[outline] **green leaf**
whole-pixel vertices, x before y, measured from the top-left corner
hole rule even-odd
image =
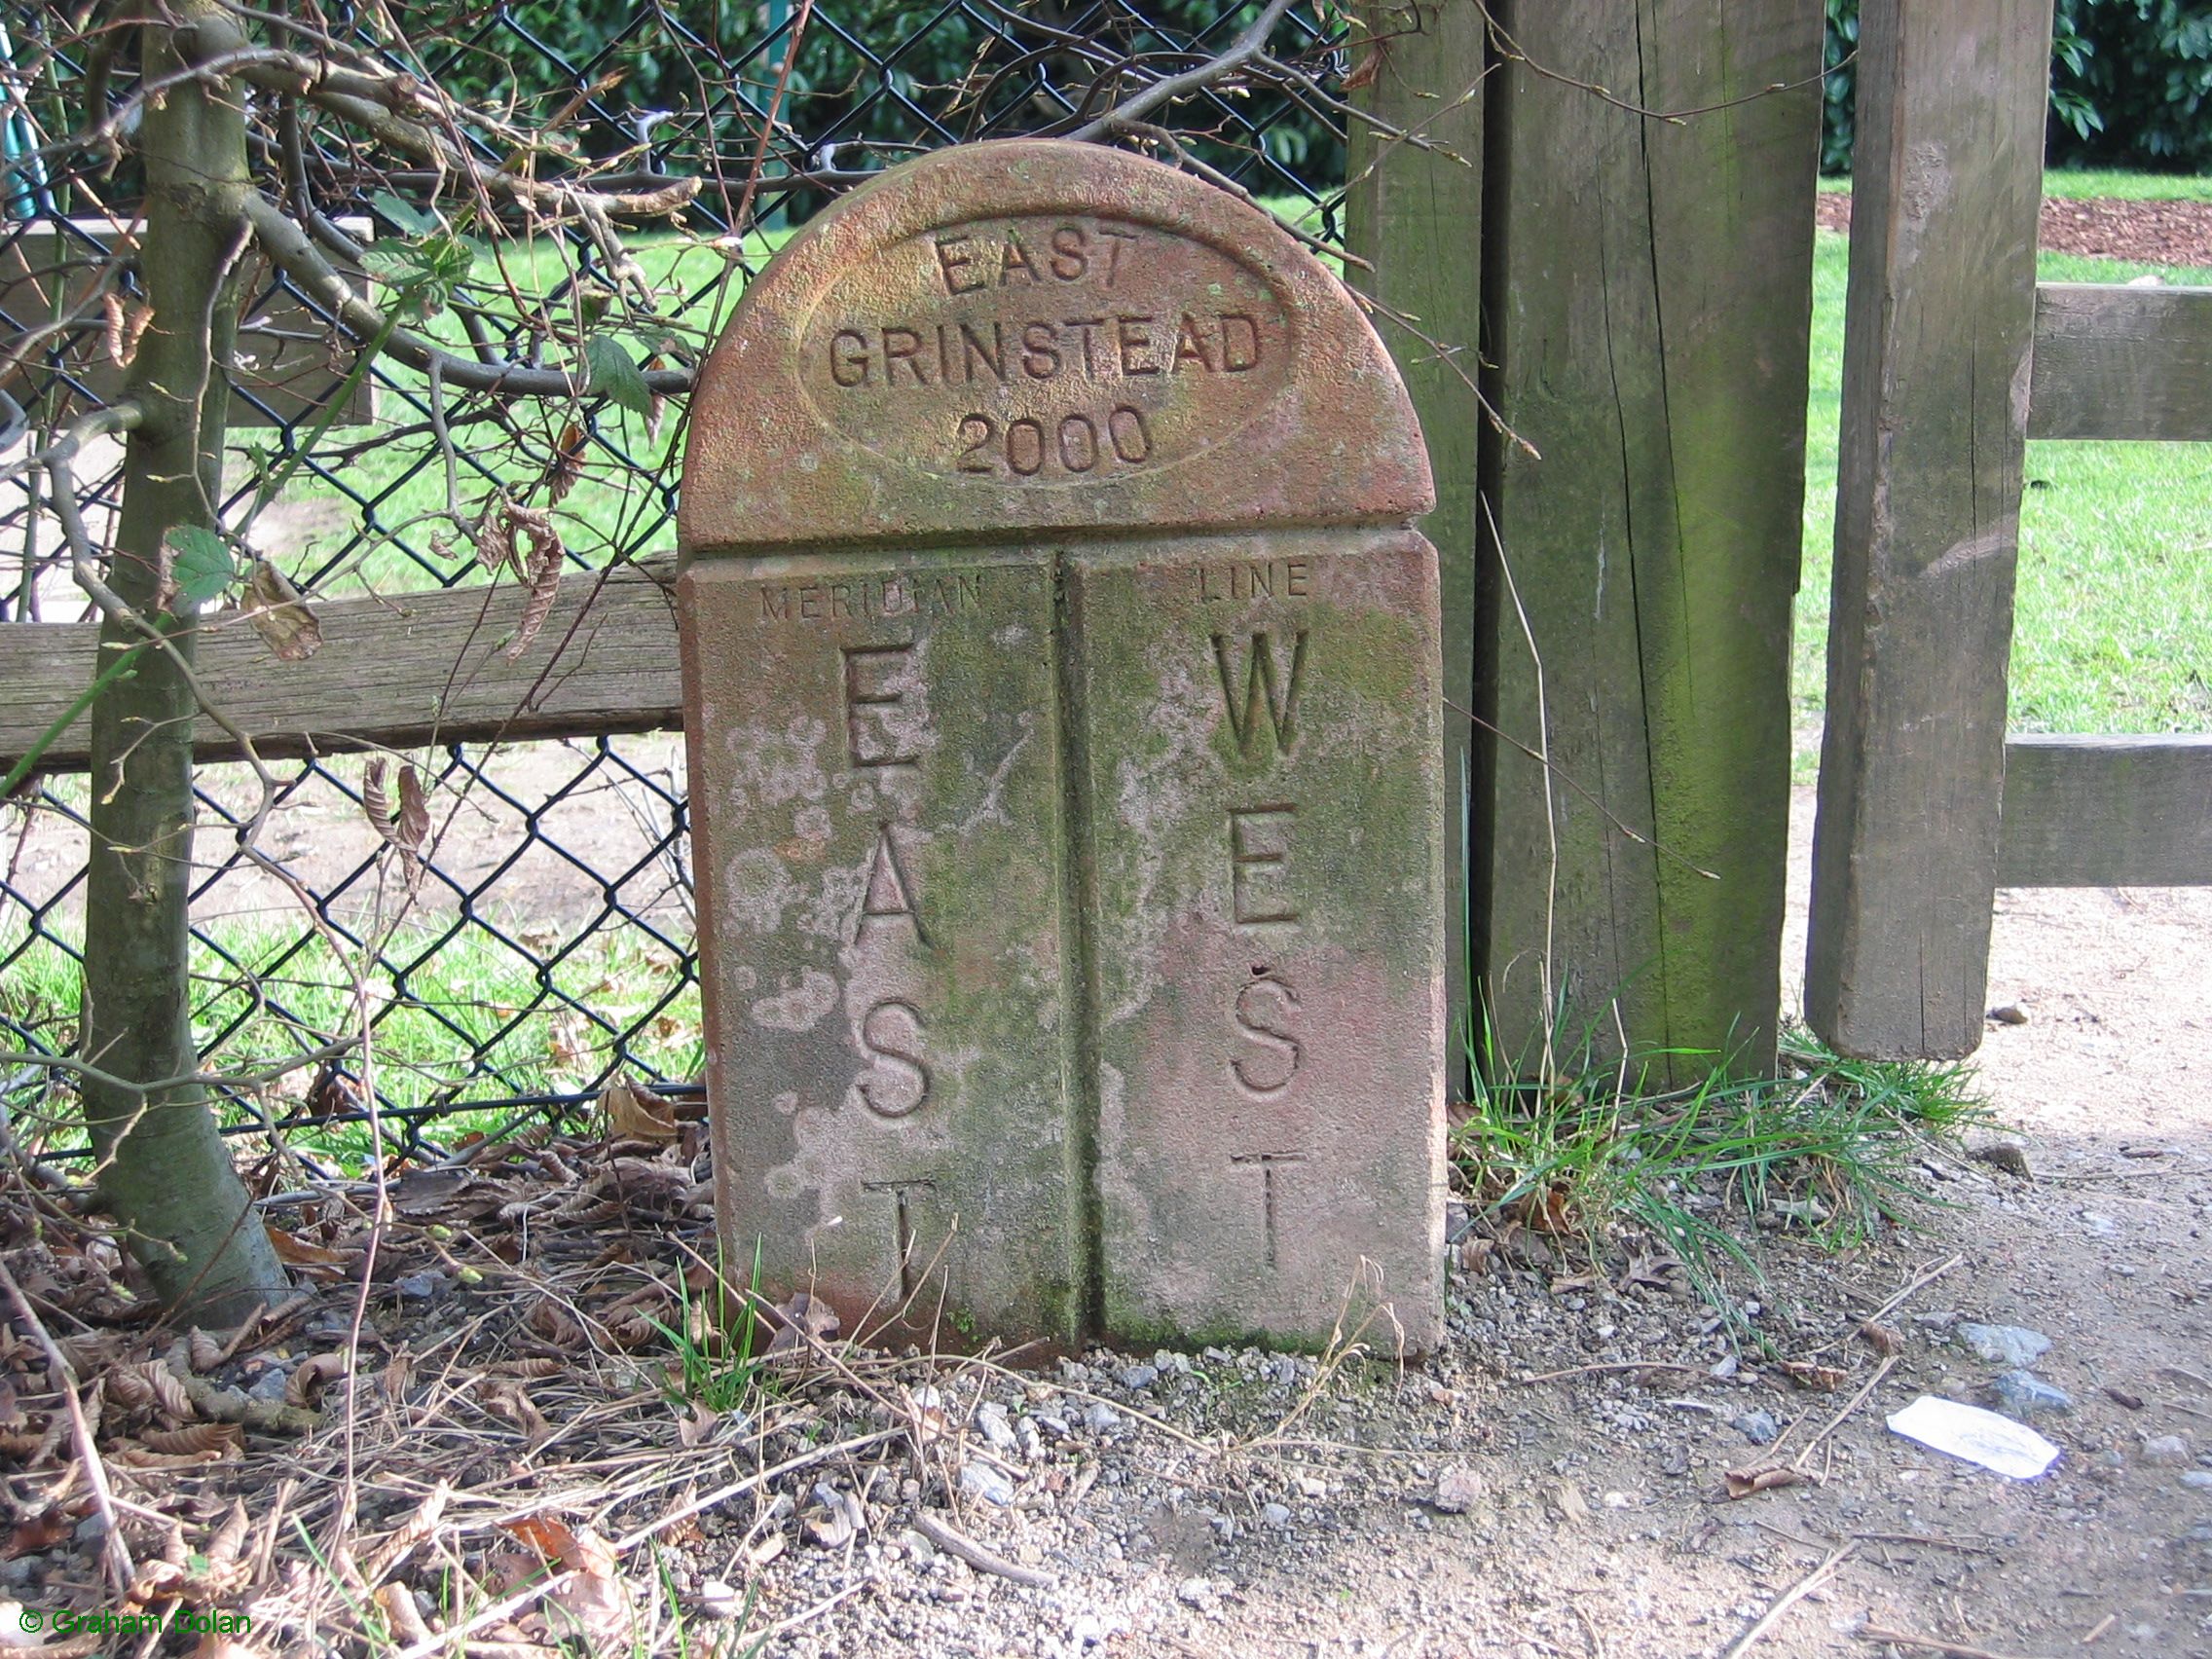
[[[214,532],[200,526],[182,525],[171,528],[165,538],[170,551],[170,575],[180,596],[196,606],[218,598],[236,577],[237,569],[231,550]]]
[[[619,407],[644,416],[651,413],[652,393],[624,343],[616,336],[599,333],[584,343],[584,357],[589,377],[589,390],[606,395]]]
[[[419,238],[439,230],[439,221],[400,199],[389,190],[379,190],[371,196],[371,206],[403,231]]]
[[[379,243],[363,248],[360,263],[367,273],[395,287],[416,277],[420,271],[418,257],[408,244]]]

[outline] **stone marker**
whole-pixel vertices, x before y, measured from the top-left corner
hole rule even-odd
[[[1324,1341],[1379,1310],[1369,1340],[1426,1349],[1440,1329],[1443,1170],[1442,797],[1435,552],[1408,526],[1432,500],[1419,430],[1387,353],[1333,276],[1264,214],[1169,167],[1096,147],[1032,139],[948,150],[886,172],[796,236],[748,291],[698,383],[683,478],[679,593],[716,1167],[726,1272],[827,1297],[851,1332],[884,1324],[940,1338]]]

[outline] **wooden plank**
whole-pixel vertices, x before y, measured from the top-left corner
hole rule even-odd
[[[2015,736],[2008,745],[1998,875],[2000,885],[2040,887],[2212,885],[2212,735],[2161,736]]]
[[[1496,721],[1504,732],[1491,803],[1488,984],[1508,1059],[1533,1061],[1547,1017],[1545,989],[1566,1005],[1565,1026],[1663,1056],[1653,1072],[1705,1070],[1689,1051],[1728,1052],[1748,1072],[1772,1067],[1787,858],[1788,628],[1799,561],[1822,12],[1816,0],[1568,0],[1515,5],[1506,27],[1543,76],[1516,60],[1493,81],[1493,211],[1506,203],[1490,282],[1500,410],[1521,440],[1492,440],[1497,548],[1514,580],[1493,626]],[[1512,744],[1549,749],[1550,773]],[[1642,112],[1707,109],[1675,122]]]
[[[2212,441],[2212,289],[2044,282],[2038,288],[2028,435],[2032,438],[2123,439],[2173,441]]]
[[[245,256],[229,424],[232,428],[292,424],[319,410],[338,389],[350,366],[350,352],[331,352],[332,323],[276,278],[274,268],[256,250]],[[141,224],[79,217],[63,228],[45,220],[24,225],[0,249],[0,330],[12,334],[47,325],[56,313],[81,308],[110,260],[132,266]],[[94,404],[111,404],[123,395],[127,371],[110,356],[104,313],[95,304],[79,326],[62,335],[58,364],[51,364],[43,351],[5,382],[6,389],[30,407],[55,380],[56,369],[86,388]],[[374,377],[364,377],[336,418],[337,427],[368,424],[375,417]],[[337,224],[359,243],[369,241],[374,228],[367,218],[344,218]],[[340,270],[358,286],[361,274],[342,265]]]
[[[450,741],[559,737],[682,727],[682,701],[669,560],[595,573],[571,572],[537,639],[512,663],[501,649],[514,635],[527,596],[514,584],[314,604],[324,645],[305,662],[281,663],[236,615],[210,617],[199,642],[199,674],[265,757]],[[11,693],[0,705],[0,767],[18,759],[93,678],[98,629],[96,624],[0,625],[0,682]],[[89,723],[80,718],[42,763],[50,771],[82,770],[89,762]],[[203,715],[195,740],[198,759],[235,758],[237,746]]]
[[[2029,362],[2034,327],[2035,257],[2051,14],[2048,0],[1864,0],[1860,43],[1858,150],[1848,302],[1826,719],[1815,846],[1806,998],[1811,1024],[1838,1051],[1852,1055],[1951,1057],[1971,1052],[1982,1037],[1991,905],[1997,875],[2009,658]]]
[[[1355,284],[1382,302],[1373,318],[1399,365],[1423,429],[1438,502],[1421,527],[1438,551],[1443,617],[1444,761],[1448,813],[1446,991],[1453,1031],[1450,1057],[1457,1088],[1465,1086],[1464,1049],[1458,1038],[1469,1011],[1468,914],[1488,907],[1485,894],[1466,892],[1473,864],[1462,843],[1469,791],[1487,800],[1491,745],[1474,741],[1475,642],[1490,632],[1482,617],[1494,615],[1494,581],[1489,599],[1478,597],[1477,506],[1481,411],[1476,386],[1480,328],[1482,203],[1484,30],[1477,7],[1414,0],[1363,10],[1353,73],[1362,109],[1431,149],[1394,138],[1354,119],[1350,122],[1346,243],[1373,271],[1350,270]]]

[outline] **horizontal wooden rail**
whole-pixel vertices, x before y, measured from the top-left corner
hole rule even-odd
[[[2031,438],[2212,441],[2212,289],[2043,282],[2038,287],[2028,434]]]
[[[200,674],[211,692],[265,757],[441,741],[539,738],[680,728],[682,716],[670,561],[657,561],[598,575],[571,571],[540,633],[513,663],[501,653],[517,628],[528,595],[514,583],[313,605],[324,644],[305,662],[283,663],[237,617],[210,616],[199,644]],[[13,765],[94,677],[98,625],[0,624],[0,766]],[[89,762],[89,721],[80,719],[41,762],[49,771],[82,770]],[[213,721],[202,717],[195,751],[203,760],[236,757],[237,747]]]
[[[2212,885],[2212,736],[2015,736],[2008,745],[1998,882],[2014,886]]]
[[[539,638],[512,664],[502,655],[526,598],[512,585],[315,605],[325,644],[308,662],[281,664],[248,629],[216,621],[201,645],[202,674],[266,757],[449,741],[570,737],[682,727],[682,710],[669,563],[658,561],[595,577],[571,574]],[[2007,743],[1999,882],[2014,886],[2212,885],[2212,737],[2021,736]],[[19,757],[93,675],[97,631],[94,625],[0,625],[0,765]],[[87,725],[81,719],[45,758],[50,771],[81,770],[89,762]],[[203,761],[236,757],[236,745],[203,718],[196,750]]]

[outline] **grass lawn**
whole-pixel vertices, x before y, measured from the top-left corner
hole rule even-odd
[[[2018,730],[2095,733],[2212,730],[2212,445],[2037,441],[2028,448],[2011,677],[2011,726]],[[1797,605],[1792,682],[1800,782],[1812,779],[1823,702],[1848,239],[1817,232],[1803,573]],[[2039,264],[2045,280],[2121,282],[2150,272],[2177,285],[2207,280],[2205,272],[2046,254]],[[2212,192],[2212,179],[2168,181]]]
[[[476,928],[446,935],[450,920],[405,927],[389,943],[385,958],[397,972],[375,968],[364,982],[375,1026],[379,1091],[395,1108],[424,1107],[445,1100],[571,1092],[588,1085],[610,1060],[614,1032],[635,1029],[629,1050],[650,1075],[679,1079],[697,1077],[703,1064],[697,986],[685,985],[665,1005],[679,966],[669,952],[628,929],[597,930],[542,968]],[[209,924],[194,949],[196,1038],[205,1047],[242,1017],[216,1061],[226,1073],[248,1073],[357,1030],[347,967],[286,918],[263,922]],[[48,1050],[68,1052],[81,1005],[77,963],[56,946],[40,941],[14,961],[0,984],[0,1014],[38,1035]],[[55,1125],[11,1088],[14,1122],[34,1147],[80,1145],[73,1099]],[[366,1124],[321,1126],[297,1143],[344,1159],[365,1159],[371,1147]],[[313,1072],[301,1069],[261,1090],[261,1107],[280,1121],[303,1101]],[[493,1131],[511,1112],[443,1115],[432,1133],[447,1143],[473,1128]],[[598,1017],[589,1021],[553,994],[578,1002]],[[0,938],[0,956],[20,938],[20,931]],[[551,956],[554,943],[533,939],[531,945]]]

